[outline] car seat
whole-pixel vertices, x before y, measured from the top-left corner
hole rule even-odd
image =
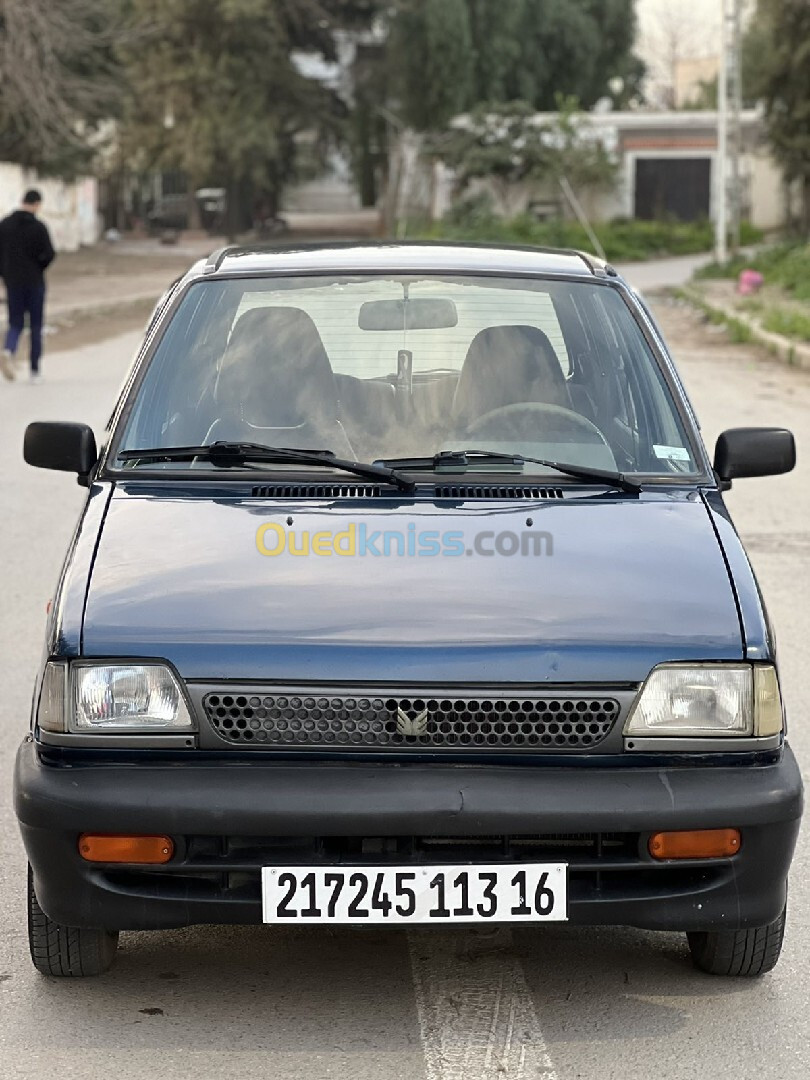
[[[247,311],[236,321],[219,368],[214,395],[218,416],[209,430],[207,442],[222,440],[249,441],[294,448],[333,450],[337,456],[355,456],[339,418],[339,404],[335,377],[319,333],[311,317],[303,310],[291,307],[262,307]]]

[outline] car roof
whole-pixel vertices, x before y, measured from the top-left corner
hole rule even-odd
[[[246,274],[391,272],[399,274],[415,272],[527,274],[571,276],[585,278],[618,276],[614,269],[594,256],[574,250],[478,244],[410,242],[304,244],[276,247],[233,246],[219,249],[193,267],[188,276],[223,277]]]

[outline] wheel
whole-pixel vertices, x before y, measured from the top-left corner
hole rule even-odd
[[[777,920],[764,926],[746,930],[731,931],[689,932],[687,937],[693,963],[701,970],[714,975],[756,977],[771,971],[778,962],[782,946],[786,920],[786,908]]]
[[[101,974],[110,968],[114,960],[118,942],[118,933],[104,930],[67,927],[52,921],[40,908],[34,889],[30,865],[28,871],[28,929],[30,953],[34,965],[40,973],[51,976],[64,977],[92,976]]]

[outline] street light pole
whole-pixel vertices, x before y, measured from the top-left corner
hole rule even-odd
[[[715,196],[715,258],[718,263],[725,263],[728,259],[727,236],[728,209],[727,170],[728,132],[728,73],[726,0],[720,0],[721,15],[720,64],[718,79],[718,97]]]
[[[736,255],[740,247],[741,235],[742,197],[743,196],[741,162],[743,149],[742,108],[742,0],[732,0],[731,24],[730,57],[731,105],[731,140],[730,151],[731,173],[731,252]]]

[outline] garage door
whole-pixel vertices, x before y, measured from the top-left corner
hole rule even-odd
[[[673,217],[686,221],[708,219],[710,215],[711,183],[711,158],[642,158],[636,160],[635,193],[635,217],[648,220]]]

